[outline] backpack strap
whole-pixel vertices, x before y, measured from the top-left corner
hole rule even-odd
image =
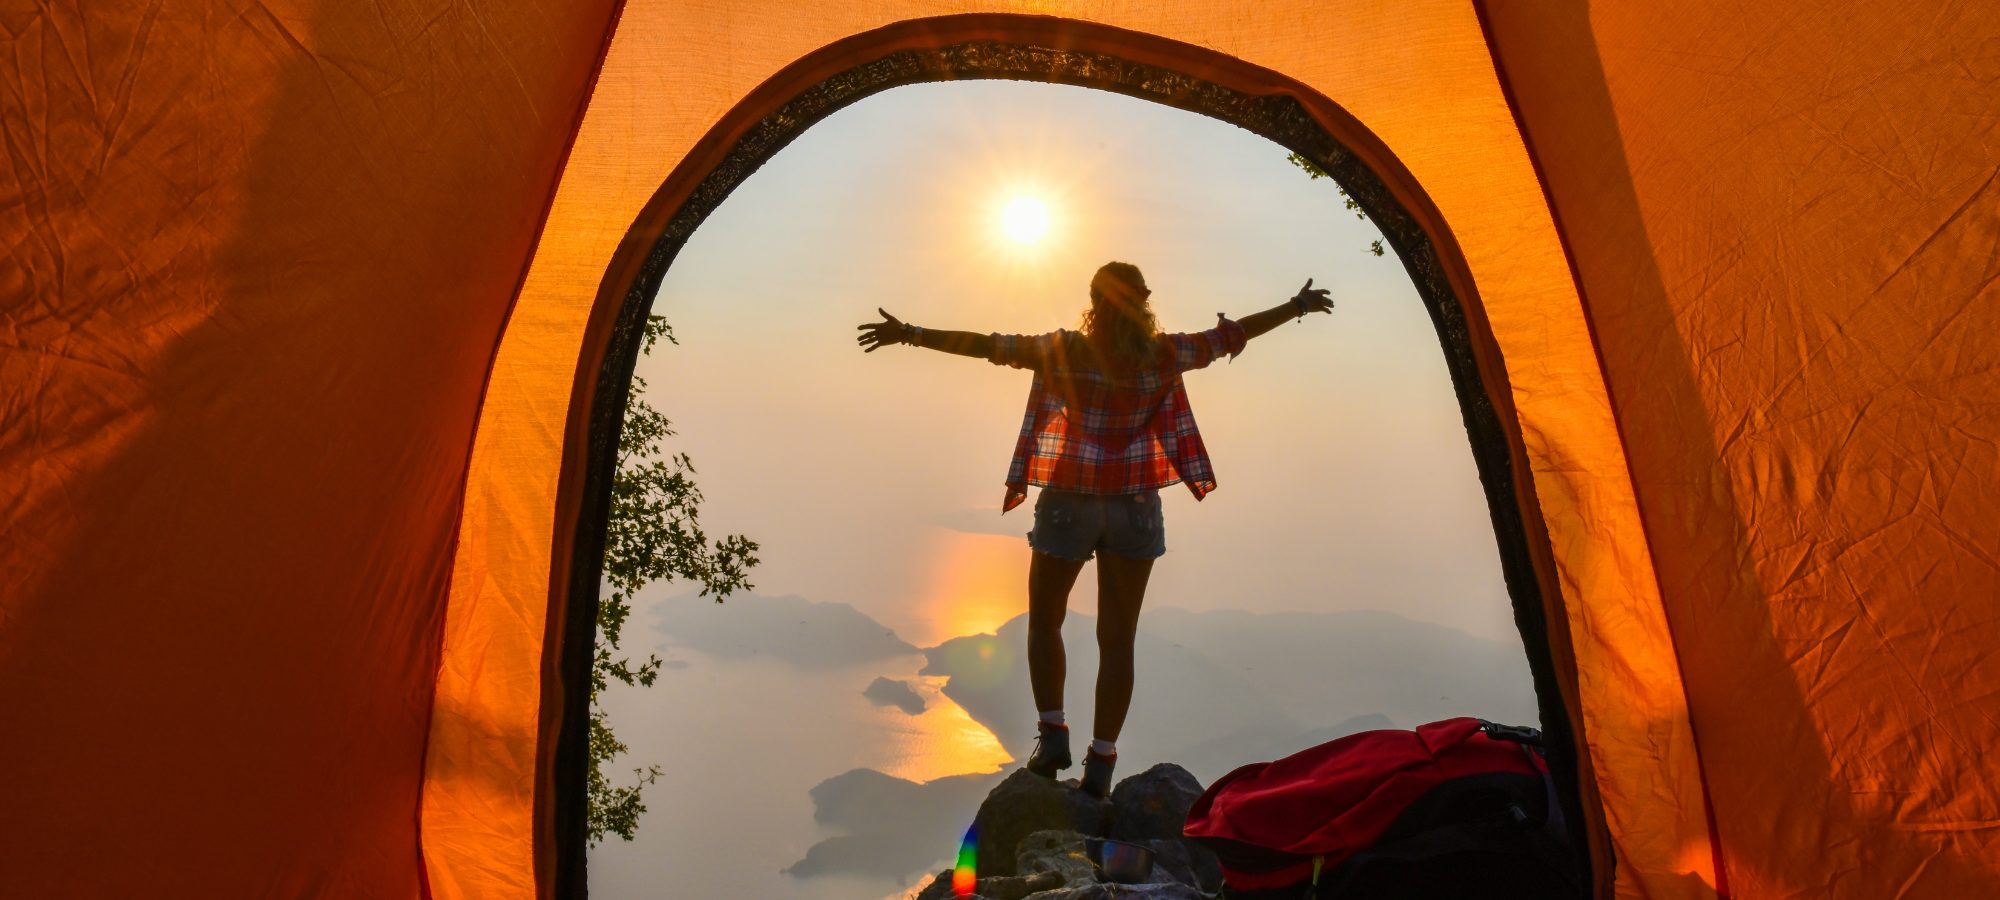
[[[1562,809],[1551,774],[1547,771],[1545,758],[1534,752],[1542,746],[1543,738],[1540,730],[1532,727],[1505,725],[1481,719],[1479,730],[1493,739],[1510,741],[1520,746],[1532,769],[1541,773],[1546,795],[1546,824],[1549,830],[1558,841],[1568,840],[1568,833]]]
[[[1565,819],[1560,801],[1551,774],[1545,770],[1545,762],[1543,767],[1538,767],[1545,789],[1545,828],[1556,841],[1566,841],[1568,837]],[[1527,744],[1521,744],[1521,750],[1528,756],[1531,767],[1538,762],[1536,755]]]

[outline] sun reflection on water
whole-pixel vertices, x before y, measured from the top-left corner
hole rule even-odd
[[[888,759],[878,768],[887,774],[920,783],[954,775],[994,773],[1014,760],[992,733],[941,692],[945,677],[925,676],[910,679],[911,686],[927,703],[923,713],[913,716],[896,709],[878,708],[872,712],[884,723],[884,733],[888,735]]]

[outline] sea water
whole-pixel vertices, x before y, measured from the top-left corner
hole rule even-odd
[[[671,664],[651,689],[614,686],[602,700],[616,734],[632,749],[609,767],[615,782],[628,783],[632,768],[658,763],[661,779],[645,791],[646,812],[632,843],[611,837],[590,851],[592,895],[616,900],[645,897],[797,897],[811,900],[897,897],[948,864],[958,835],[938,834],[935,864],[896,879],[832,874],[798,879],[781,871],[801,859],[814,844],[840,831],[815,822],[810,790],[823,780],[860,767],[919,782],[950,775],[997,772],[1012,759],[991,733],[938,691],[944,679],[917,675],[925,660],[917,654],[837,667],[804,669],[768,656],[726,658],[676,646],[668,655]],[[926,702],[918,715],[868,700],[862,693],[878,676],[907,681]]]

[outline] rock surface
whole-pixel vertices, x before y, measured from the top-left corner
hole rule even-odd
[[[1179,766],[1160,765],[1120,782],[1107,802],[1082,793],[1074,780],[1055,782],[1018,769],[990,792],[975,819],[977,877],[973,899],[1000,900],[1212,900],[1220,883],[1220,870],[1206,850],[1180,836],[1186,812],[1201,791],[1201,784]],[[1105,884],[1089,853],[1089,839],[1106,837],[1144,844],[1155,852],[1150,884]],[[953,899],[951,870],[937,874],[914,900]]]
[[[928,885],[915,895],[911,900],[946,900],[953,897],[952,882],[953,870],[947,869],[938,873]]]
[[[1175,879],[1209,890],[1219,889],[1221,881],[1220,866],[1213,854],[1205,848],[1183,837],[1183,828],[1190,808],[1203,791],[1203,786],[1185,769],[1175,764],[1159,764],[1119,782],[1110,795],[1113,808],[1109,838],[1151,846],[1155,853],[1156,864],[1172,872]]]
[[[1209,892],[1219,891],[1222,883],[1222,874],[1219,862],[1206,848],[1184,838],[1154,840],[1145,843],[1153,850],[1155,857],[1155,880],[1179,882],[1195,886]]]
[[[992,877],[978,879],[977,892],[971,896],[987,900],[1021,900],[1028,897],[1046,895],[1049,891],[1062,889],[1065,883],[1058,873],[1043,872],[1033,875]],[[915,900],[946,900],[954,897],[951,887],[952,870],[944,870],[926,888],[915,896]]]
[[[1026,900],[1133,900],[1138,897],[1147,900],[1214,900],[1213,895],[1204,893],[1195,887],[1178,883],[1169,883],[1138,885],[1124,885],[1104,883],[1094,883],[1044,892],[1032,895]]]
[[[1163,763],[1131,776],[1118,783],[1111,793],[1113,816],[1109,837],[1137,843],[1158,839],[1180,839],[1189,810],[1204,788],[1185,768],[1169,763]]]
[[[979,808],[974,822],[980,875],[1016,875],[1016,848],[1028,835],[1042,831],[1072,831],[1102,837],[1107,829],[1110,804],[1077,790],[1074,779],[1059,783],[1019,768],[992,790]]]
[[[1016,871],[1021,874],[1053,873],[1061,879],[1056,885],[1086,883],[1097,879],[1095,868],[1086,848],[1086,836],[1077,831],[1037,831],[1022,839],[1015,849]]]

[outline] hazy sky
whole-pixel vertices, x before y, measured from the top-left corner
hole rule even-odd
[[[1485,636],[1515,640],[1486,507],[1434,330],[1397,258],[1369,255],[1374,228],[1343,209],[1336,189],[1288,164],[1284,149],[1227,124],[1117,95],[1043,83],[975,82],[902,87],[860,102],[812,128],[736,191],[692,238],[667,274],[657,305],[681,339],[640,362],[654,405],[671,417],[697,467],[710,531],[746,533],[763,544],[758,592],[851,603],[919,646],[995,627],[1024,608],[1031,503],[1002,516],[997,509],[1031,374],[962,357],[898,346],[863,355],[853,337],[879,306],[926,328],[1030,333],[1077,326],[1094,268],[1116,258],[1144,269],[1163,328],[1185,332],[1212,327],[1218,311],[1238,318],[1289,298],[1309,276],[1332,291],[1339,308],[1256,339],[1239,359],[1187,375],[1188,388],[1220,485],[1201,503],[1179,485],[1164,490],[1168,553],[1155,567],[1147,604],[1270,611],[1381,608]],[[1010,243],[998,229],[1001,205],[1024,192],[1045,200],[1053,230],[1032,248]],[[1087,567],[1071,607],[1095,609],[1095,582]]]

